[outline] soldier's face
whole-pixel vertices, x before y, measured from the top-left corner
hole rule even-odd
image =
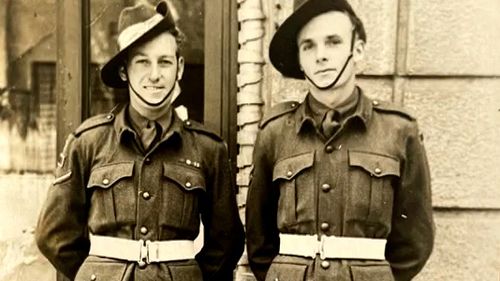
[[[130,95],[137,95],[141,102],[145,103],[149,106],[159,106],[164,104],[168,104],[172,97],[172,90],[176,81],[181,79],[184,66],[183,58],[176,55],[177,48],[177,44],[174,36],[169,33],[165,32],[155,37],[151,40],[144,43],[133,48],[129,53],[126,69]]]
[[[351,41],[353,34],[353,26],[348,15],[342,12],[332,11],[317,16],[312,19],[302,28],[297,37],[299,61],[301,68],[304,73],[311,81],[307,81],[316,87],[328,87],[337,77],[340,73],[347,59],[351,52]],[[341,87],[353,74],[353,63],[351,59],[343,73],[334,87]]]

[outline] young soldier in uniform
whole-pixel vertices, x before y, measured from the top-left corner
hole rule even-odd
[[[248,196],[246,213],[248,256],[250,265],[258,280],[314,280],[359,281],[410,280],[422,269],[432,250],[434,236],[428,163],[415,118],[396,105],[369,99],[355,83],[355,65],[363,58],[366,36],[362,23],[345,0],[309,0],[300,6],[279,28],[271,41],[269,54],[272,65],[286,77],[306,80],[309,92],[303,103],[289,102],[277,105],[263,118],[255,147],[253,175]]]
[[[129,89],[130,104],[111,113],[90,118],[68,137],[57,171],[57,178],[50,190],[37,227],[36,237],[39,248],[57,269],[70,278],[78,280],[183,280],[232,280],[232,272],[243,250],[244,235],[236,204],[232,173],[225,144],[221,138],[194,121],[182,121],[171,107],[176,94],[176,84],[183,74],[184,60],[179,53],[180,33],[165,2],[160,2],[156,8],[144,5],[125,8],[120,15],[118,40],[120,51],[102,69],[101,76],[106,86]],[[204,226],[204,245],[196,255],[193,243],[199,232],[200,216]]]

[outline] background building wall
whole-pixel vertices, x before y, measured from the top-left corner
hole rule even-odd
[[[475,280],[497,281],[500,277],[500,175],[497,171],[500,163],[500,62],[500,2],[496,0],[463,0],[451,1],[415,0],[387,0],[383,1],[349,0],[365,25],[368,38],[365,61],[359,68],[358,82],[370,97],[400,103],[416,116],[425,138],[425,143],[430,163],[433,189],[433,202],[436,226],[436,241],[434,251],[427,265],[415,280]],[[262,1],[265,29],[263,55],[265,59],[261,95],[265,103],[261,108],[263,113],[276,103],[288,100],[302,100],[307,92],[304,82],[284,78],[270,65],[267,52],[270,40],[276,28],[293,10],[293,0]],[[239,280],[253,280],[244,256],[238,276]],[[241,180],[240,205],[244,206],[247,188]],[[246,151],[240,151],[240,158],[251,162],[251,155]]]

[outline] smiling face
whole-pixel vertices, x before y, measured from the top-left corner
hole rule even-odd
[[[150,40],[131,49],[128,53],[127,66],[126,70],[121,73],[122,78],[128,80],[129,86],[129,93],[132,105],[138,104],[142,107],[156,107],[169,105],[172,98],[172,90],[177,80],[181,79],[184,67],[184,63],[183,58],[177,55],[177,44],[174,36],[167,32],[163,32]]]
[[[331,11],[317,16],[310,20],[300,31],[297,38],[299,61],[302,70],[307,78],[308,83],[315,87],[320,88],[327,87],[333,83],[341,73],[343,67],[351,52],[351,40],[354,35],[353,30],[353,25],[348,15],[342,12],[336,11]],[[363,41],[357,40],[354,47],[353,59],[348,62],[346,68],[337,82],[333,87],[337,88],[343,85],[354,76],[354,70],[353,63],[359,59],[360,47],[363,51]]]

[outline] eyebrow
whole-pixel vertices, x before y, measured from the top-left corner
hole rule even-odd
[[[135,51],[130,54],[130,58],[131,58],[138,56],[148,56],[144,53],[139,51]],[[162,55],[160,56],[158,57],[160,58],[176,58],[176,55]]]
[[[328,40],[335,39],[342,39],[342,36],[338,34],[334,33],[336,34],[331,34],[326,36],[327,41]],[[298,46],[299,46],[305,43],[310,43],[314,41],[313,39],[309,38],[305,38],[298,42]]]
[[[312,43],[313,41],[312,39],[306,38],[307,39],[303,39],[299,41],[298,46],[302,46],[300,45],[307,43]]]

